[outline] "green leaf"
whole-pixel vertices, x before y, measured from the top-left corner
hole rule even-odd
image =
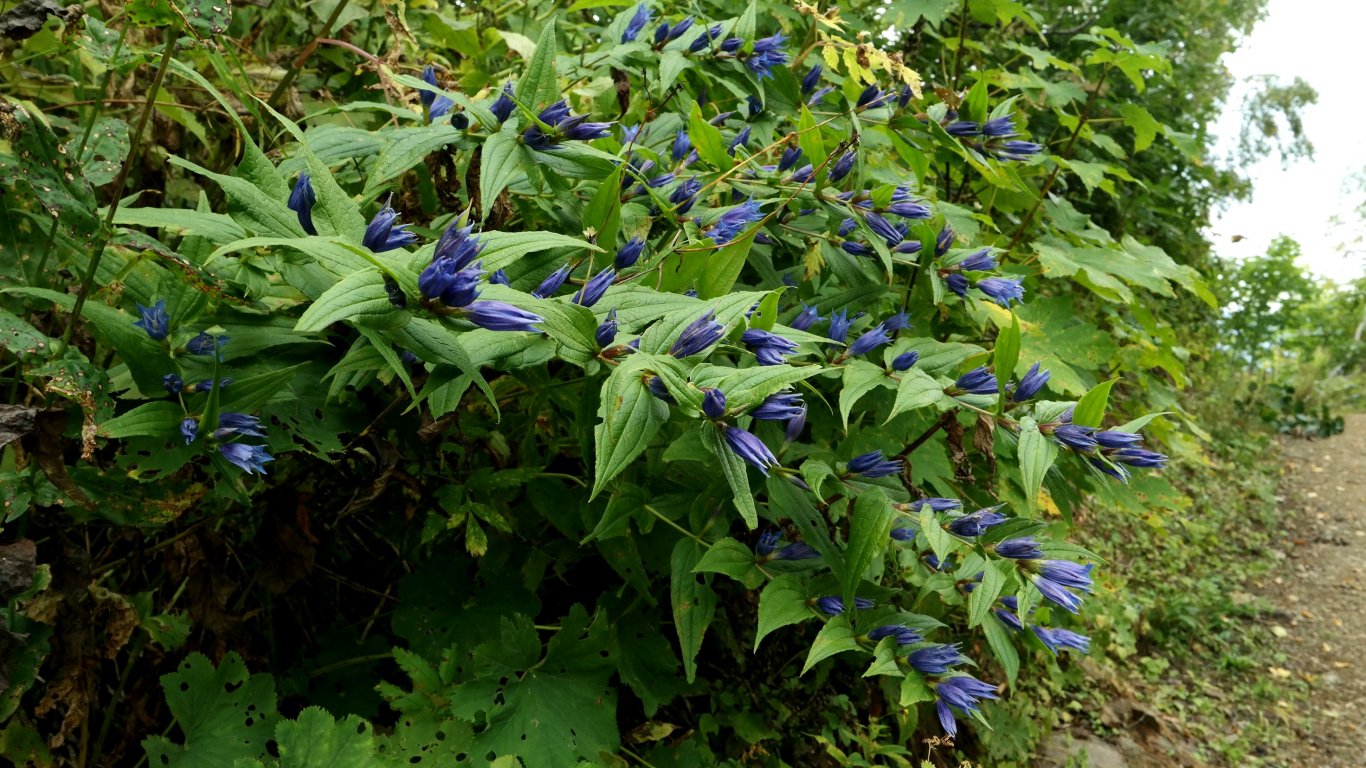
[[[583,219],[581,223],[583,232],[596,232],[596,241],[606,244],[609,248],[615,246],[620,225],[621,215],[621,183],[624,165],[613,171],[609,176],[600,183],[598,189],[584,210]]]
[[[839,405],[843,428],[847,430],[850,412],[859,399],[874,389],[893,384],[884,369],[871,363],[854,358],[846,363],[843,374],[843,386],[840,392]]]
[[[339,235],[357,240],[362,236],[366,223],[356,203],[340,186],[333,177],[330,168],[315,156],[309,148],[303,131],[292,121],[259,99],[259,103],[291,133],[299,144],[300,151],[306,159],[317,200],[313,210],[313,218],[320,235]]]
[[[787,365],[757,366],[741,369],[736,369],[702,363],[692,371],[691,378],[693,385],[700,389],[712,387],[720,389],[727,394],[728,406],[735,409],[747,409],[757,405],[770,395],[790,387],[796,383],[821,373],[821,366],[806,366],[800,367]]]
[[[691,60],[680,51],[674,50],[663,51],[660,56],[658,70],[659,83],[657,87],[662,91],[667,91],[673,84],[681,73],[692,66]]]
[[[374,745],[370,724],[358,716],[352,714],[337,722],[327,711],[315,706],[304,709],[294,721],[282,721],[276,727],[276,740],[280,757],[279,768],[367,768],[375,763],[373,756]]]
[[[232,386],[224,390],[222,397],[222,405],[227,410],[243,412],[250,412],[271,401],[274,396],[289,383],[298,372],[308,364],[301,363],[296,365],[272,370],[234,380]]]
[[[708,299],[728,294],[732,289],[744,266],[754,239],[750,234],[743,234],[737,239],[706,256],[705,264],[698,283],[698,291],[701,298]],[[702,254],[694,254],[695,259]]]
[[[246,238],[248,233],[228,215],[184,209],[121,207],[115,212],[114,223],[119,225],[161,229],[185,235],[201,236],[215,245]]]
[[[1021,342],[1019,320],[1015,314],[1011,312],[1011,325],[1000,330],[997,337],[994,352],[994,363],[999,395],[997,407],[997,413],[1003,412],[1006,399],[1005,394],[1007,385],[1011,379],[1019,359]]]
[[[904,677],[905,673],[902,669],[898,658],[896,638],[890,636],[880,639],[874,650],[874,660],[863,674],[863,678],[882,675],[897,677]]]
[[[756,635],[754,648],[756,652],[762,640],[769,634],[779,628],[800,623],[814,617],[808,602],[806,580],[801,574],[788,573],[777,575],[760,593]]]
[[[746,589],[755,589],[767,579],[756,563],[755,554],[746,545],[727,537],[714,542],[694,568],[694,572],[699,573],[708,572],[721,573],[741,582]]]
[[[136,436],[153,436],[171,439],[177,435],[180,422],[185,414],[179,403],[164,401],[156,401],[141,405],[117,417],[112,418],[100,424],[97,432],[99,436],[118,439]]]
[[[1087,392],[1078,402],[1073,412],[1072,423],[1080,426],[1095,427],[1101,427],[1110,391],[1118,379],[1111,379],[1098,384]]]
[[[1119,105],[1118,109],[1126,126],[1134,131],[1134,153],[1140,152],[1151,146],[1156,136],[1164,127],[1141,105],[1131,102],[1126,102]]]
[[[671,597],[675,627],[678,634],[686,676],[689,683],[694,682],[696,675],[696,657],[701,648],[705,632],[713,617],[717,601],[716,595],[700,576],[693,572],[703,556],[703,545],[689,538],[680,538],[674,548],[671,557]]]
[[[297,214],[286,207],[287,195],[278,199],[268,196],[252,182],[245,179],[216,173],[186,160],[171,155],[167,162],[215,181],[223,190],[228,199],[229,211],[235,219],[259,235],[281,238],[301,238],[306,236],[298,221]]]
[[[968,605],[968,617],[969,627],[975,627],[982,623],[1005,585],[1005,578],[1001,571],[999,562],[988,561],[983,570],[983,579],[969,596]]]
[[[553,15],[546,23],[538,40],[535,52],[518,82],[514,92],[518,101],[528,108],[534,110],[540,106],[555,101],[559,96],[558,76],[555,61],[557,53],[557,44],[555,32],[556,20]]]
[[[600,421],[595,428],[595,477],[591,498],[597,496],[603,488],[643,452],[660,428],[668,419],[669,411],[667,405],[652,395],[642,379],[643,366],[630,358],[616,368],[603,384],[598,413]]]
[[[826,520],[815,507],[807,493],[785,478],[770,475],[767,482],[770,507],[775,516],[791,519],[800,531],[803,541],[818,552],[834,577],[842,580],[846,572],[844,552],[832,541]],[[814,460],[809,459],[803,465],[803,469]]]
[[[935,693],[920,674],[909,674],[902,680],[899,703],[900,707],[907,707],[919,703],[935,700]]]
[[[558,233],[537,231],[507,232],[492,231],[480,234],[480,242],[485,245],[479,256],[485,269],[490,272],[512,265],[522,256],[528,253],[558,248],[578,250],[584,249],[600,253],[602,249],[583,240]],[[434,244],[417,252],[416,259],[423,264],[429,262],[434,251]]]
[[[1052,440],[1042,435],[1034,419],[1027,416],[1021,419],[1019,441],[1017,450],[1022,481],[1024,488],[1028,510],[1033,512],[1044,477],[1056,458],[1058,449]]]
[[[997,660],[1005,671],[1009,683],[1013,688],[1019,670],[1020,660],[1009,631],[1000,619],[988,610],[982,625],[988,644]]]
[[[302,315],[295,326],[295,330],[301,333],[309,333],[322,330],[333,323],[344,320],[373,324],[365,321],[397,315],[407,315],[404,311],[398,309],[390,302],[381,273],[374,268],[367,268],[347,276],[326,291],[314,301]]]
[[[957,540],[945,531],[931,505],[926,504],[921,506],[918,518],[919,527],[921,532],[925,537],[937,559],[942,563],[957,547]]]
[[[800,115],[797,128],[798,132],[798,143],[803,152],[805,162],[810,163],[813,168],[818,168],[825,162],[827,155],[816,120],[804,103],[800,108]]]
[[[693,102],[688,121],[688,132],[692,142],[702,160],[718,168],[731,168],[733,160],[726,150],[726,145],[718,128],[710,124],[703,115],[699,106]]]
[[[860,649],[849,623],[848,614],[842,614],[829,620],[822,628],[814,640],[800,674],[804,675],[808,671],[816,664],[829,657],[847,651]]]
[[[495,202],[500,193],[522,172],[519,160],[521,156],[516,129],[512,121],[503,125],[501,130],[490,135],[483,144],[480,161],[480,199],[483,203],[480,207],[481,217],[486,218],[489,211],[495,206]]]
[[[241,656],[229,651],[217,668],[202,654],[195,653],[185,658],[174,671],[160,678],[168,707],[184,739],[184,744],[177,744],[162,736],[149,737],[142,742],[152,765],[191,768],[232,768],[235,760],[264,757],[278,718],[273,678],[270,674],[249,675]]]
[[[921,370],[917,366],[899,374],[902,379],[897,387],[896,399],[884,422],[887,423],[903,412],[937,405],[941,411],[956,405],[954,399],[944,393],[944,385]]]
[[[703,443],[720,462],[722,472],[731,488],[735,505],[747,527],[752,530],[758,526],[758,514],[749,485],[746,462],[734,453],[724,441],[719,428],[709,422],[704,422],[700,425]]]
[[[1117,430],[1126,432],[1137,433],[1149,423],[1155,419],[1163,416],[1170,415],[1170,412],[1156,412],[1139,417],[1116,428]]]
[[[865,573],[887,548],[897,515],[888,500],[877,487],[869,487],[860,494],[855,502],[849,526],[849,537],[845,552],[846,566],[842,581],[842,598],[846,605],[852,605],[857,588]]]
[[[433,152],[455,142],[463,133],[447,121],[419,127],[401,128],[381,133],[386,142],[379,155],[366,171],[366,183],[363,195],[366,199],[378,196],[387,184],[420,163]]]

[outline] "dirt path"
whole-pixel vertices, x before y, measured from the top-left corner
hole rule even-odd
[[[1358,768],[1366,763],[1366,623],[1366,414],[1347,416],[1345,433],[1327,440],[1283,440],[1286,467],[1280,494],[1282,508],[1295,515],[1287,540],[1280,548],[1285,556],[1285,568],[1262,584],[1260,592],[1276,607],[1278,648],[1288,656],[1284,667],[1265,671],[1268,675],[1304,679],[1311,687],[1308,701],[1301,705],[1310,722],[1285,749],[1284,768]]]

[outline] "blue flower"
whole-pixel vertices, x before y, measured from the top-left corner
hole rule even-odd
[[[879,478],[899,473],[903,466],[901,460],[889,460],[885,458],[881,450],[874,450],[851,459],[847,465],[847,472],[870,479]]]
[[[226,336],[213,337],[207,331],[203,331],[185,343],[185,352],[194,355],[207,355],[216,353],[221,357],[221,348],[230,342],[230,337]]]
[[[961,653],[959,644],[931,644],[909,654],[907,660],[911,667],[925,674],[938,675],[945,674],[952,667],[967,660]]]
[[[959,269],[965,271],[989,271],[995,269],[996,263],[990,248],[983,248],[968,255],[955,265]]]
[[[572,299],[573,303],[590,308],[599,301],[616,278],[616,270],[608,268],[601,271],[589,279],[585,283]]]
[[[866,108],[879,106],[878,100],[882,93],[881,89],[875,84],[869,84],[860,94],[856,103],[856,110],[860,110]]]
[[[956,239],[956,234],[950,226],[946,225],[940,231],[937,236],[935,249],[937,257],[945,255],[952,246]]]
[[[910,219],[925,219],[930,218],[932,214],[929,207],[921,203],[906,200],[894,202],[884,209],[887,213]]]
[[[696,197],[702,186],[701,181],[695,177],[690,177],[684,181],[672,191],[668,200],[676,205],[676,214],[685,214],[692,208],[696,201]]]
[[[815,605],[818,610],[830,616],[837,616],[845,612],[845,605],[840,597],[834,596],[825,596],[816,600]],[[869,598],[856,597],[854,601],[856,610],[869,610],[875,606],[875,602]]]
[[[908,370],[914,366],[919,360],[919,352],[912,350],[897,356],[892,362],[892,369],[899,372],[903,372]]]
[[[747,147],[748,142],[751,137],[751,127],[747,125],[731,141],[728,146],[728,153],[733,156],[737,147]]]
[[[430,91],[424,90],[420,92],[420,100],[427,110],[429,123],[450,112],[454,106],[454,102],[448,97],[444,95],[438,95]],[[431,86],[440,87],[433,67],[429,65],[424,68],[422,80]]]
[[[704,29],[692,42],[689,46],[689,51],[693,53],[698,53],[707,47],[710,43],[721,35],[723,28],[721,24],[716,24],[708,29]]]
[[[880,323],[888,332],[895,332],[908,329],[912,326],[909,318],[909,314],[905,312],[898,312]]]
[[[738,52],[740,48],[744,43],[743,39],[736,37],[731,37],[722,41],[719,47],[721,53],[728,55],[733,55]],[[701,100],[699,104],[703,103]]]
[[[996,688],[969,675],[961,674],[944,678],[933,684],[938,698],[936,709],[941,725],[950,736],[956,736],[957,724],[951,707],[957,708],[969,716],[977,711],[979,701],[985,699],[997,700]]]
[[[923,507],[927,506],[932,510],[936,512],[947,511],[959,508],[963,505],[958,500],[935,497],[929,497],[916,500],[909,504],[911,511],[918,513]]]
[[[785,440],[788,442],[796,441],[800,436],[805,426],[808,412],[807,408],[804,404],[798,414],[794,417],[788,420],[785,426],[784,431]]]
[[[646,383],[652,395],[658,399],[671,405],[676,404],[676,402],[669,392],[665,384],[661,378],[657,376],[652,376]]]
[[[909,84],[903,84],[897,99],[898,106],[903,109],[907,106],[914,95],[914,92]]]
[[[608,137],[612,122],[586,122],[588,115],[571,115],[566,101],[562,99],[539,112],[538,118],[539,122],[551,127],[553,132],[547,134],[538,123],[530,126],[522,133],[524,144],[537,151],[552,151],[559,148],[562,139],[581,140],[590,140]]]
[[[1094,450],[1098,445],[1094,428],[1066,423],[1055,427],[1052,433],[1055,440],[1066,447],[1083,452]]]
[[[242,413],[229,412],[220,414],[218,422],[218,427],[212,435],[215,440],[223,441],[234,436],[242,436],[265,437],[262,426],[258,417]]]
[[[898,646],[908,646],[922,641],[922,636],[912,628],[904,625],[883,625],[869,631],[867,637],[874,642],[879,641],[885,637],[893,637]]]
[[[915,529],[908,527],[897,527],[890,530],[890,537],[896,541],[905,542],[913,541],[915,537]]]
[[[945,126],[945,131],[952,136],[960,138],[965,138],[978,135],[981,131],[981,125],[973,121],[956,121]]]
[[[982,124],[981,129],[981,133],[985,136],[997,138],[1010,138],[1018,135],[1011,116],[1002,117],[991,119]]]
[[[803,150],[799,147],[787,147],[781,155],[776,169],[780,172],[785,171],[795,165],[803,157]]]
[[[618,252],[615,258],[615,267],[619,270],[628,268],[636,264],[644,250],[645,244],[644,240],[640,238],[633,238],[626,243]]]
[[[254,473],[265,475],[264,463],[274,460],[273,457],[267,454],[263,446],[238,443],[222,443],[218,447],[222,456],[230,462],[249,474]]]
[[[537,331],[534,325],[545,321],[543,317],[503,302],[495,301],[476,301],[464,308],[466,319],[482,328],[497,331]]]
[[[763,102],[757,97],[753,95],[746,96],[747,107],[748,105],[751,120],[757,118],[763,111]],[[746,136],[746,141],[748,140],[748,136]]]
[[[977,394],[982,395],[993,394],[997,392],[997,382],[995,376],[986,367],[982,366],[971,370],[959,377],[956,382],[957,387],[969,394]]]
[[[762,441],[751,433],[737,427],[722,424],[721,427],[724,440],[732,451],[742,459],[752,465],[767,477],[769,468],[780,467],[778,460]]]
[[[161,341],[169,335],[169,317],[166,311],[166,303],[164,299],[159,299],[150,308],[140,304],[136,304],[141,319],[134,322],[134,326],[143,329],[152,340]]]
[[[597,328],[595,332],[595,338],[599,346],[604,348],[609,346],[614,340],[618,332],[617,312],[614,307],[609,312],[605,320]]]
[[[950,274],[945,277],[945,283],[950,290],[957,295],[965,298],[967,295],[967,291],[970,286],[968,279],[961,274],[955,272]]]
[[[1048,649],[1056,655],[1059,650],[1066,649],[1076,650],[1085,653],[1089,653],[1090,638],[1084,635],[1064,629],[1052,629],[1040,626],[1032,626],[1031,630]]]
[[[193,394],[199,392],[208,392],[212,390],[215,382],[211,379],[204,379],[194,384],[187,386],[184,391],[188,394]],[[219,391],[227,389],[234,380],[229,377],[225,377],[217,381]]]
[[[805,410],[805,406],[799,394],[789,392],[770,395],[748,414],[756,420],[786,421],[800,417]]]
[[[533,296],[537,298],[546,298],[551,296],[563,286],[572,271],[570,265],[564,265],[547,277],[542,282],[531,294]]]
[[[1032,560],[1041,559],[1044,555],[1038,544],[1033,538],[1026,537],[1008,539],[999,543],[995,547],[995,551],[1002,557],[1021,560]]]
[[[793,354],[798,350],[798,345],[790,340],[776,334],[759,329],[748,329],[742,335],[741,340],[755,355],[760,365],[781,365],[785,363],[785,356]]]
[[[449,307],[465,307],[477,298],[484,271],[480,262],[459,271],[449,272],[451,262],[435,261],[419,276],[419,286],[427,298],[437,300]]]
[[[838,158],[832,165],[827,175],[828,181],[832,183],[837,182],[847,176],[852,169],[855,163],[857,155],[855,150],[850,149]]]
[[[186,417],[181,422],[179,430],[185,441],[186,446],[194,442],[198,435],[198,421],[192,417]]]
[[[670,349],[669,354],[680,359],[701,353],[721,339],[725,333],[724,327],[715,321],[715,311],[710,311],[687,326],[681,333]]]
[[[993,149],[993,153],[999,160],[1022,161],[1033,155],[1042,151],[1042,146],[1033,142],[1011,140],[1006,142],[999,147]]]
[[[774,560],[798,560],[819,558],[821,555],[814,549],[807,544],[802,542],[794,542],[778,549],[773,553],[769,559]]]
[[[1018,599],[1014,596],[1000,597],[999,601],[1005,608],[993,608],[993,611],[999,620],[1009,628],[1015,631],[1022,631],[1024,626],[1018,614]]]
[[[164,389],[171,394],[177,394],[181,392],[184,386],[183,380],[177,373],[169,373],[164,376],[162,381]]]
[[[407,224],[395,224],[397,213],[387,205],[372,218],[365,231],[362,243],[373,252],[379,253],[400,248],[414,242],[418,239],[415,234],[406,231]]]
[[[725,415],[726,409],[727,399],[723,391],[718,388],[706,388],[704,392],[701,406],[704,413],[711,419],[720,419]]]
[[[452,272],[461,270],[470,264],[482,252],[484,245],[479,239],[478,235],[473,233],[473,226],[469,225],[462,227],[458,226],[458,222],[454,222],[446,228],[439,240],[433,254],[433,261],[449,261],[449,268]]]
[[[1040,364],[1036,362],[1019,382],[1011,398],[1016,402],[1024,402],[1035,396],[1049,381],[1050,373],[1045,370],[1040,370]]]
[[[489,278],[489,282],[492,284],[498,284],[506,286],[510,286],[510,281],[504,269],[499,268],[492,273]]]
[[[288,200],[287,207],[296,212],[302,229],[309,235],[317,235],[318,233],[312,219],[312,210],[316,202],[316,194],[311,182],[310,173],[302,172],[292,189]]]
[[[848,348],[846,354],[851,357],[865,354],[881,346],[891,343],[892,339],[887,330],[885,323],[880,323],[858,337]]]
[[[1106,430],[1095,433],[1094,437],[1096,442],[1103,448],[1112,449],[1120,449],[1137,446],[1143,440],[1139,434],[1117,430]]]
[[[1061,560],[1046,560],[1035,564],[1036,573],[1030,575],[1032,582],[1044,597],[1074,614],[1080,610],[1081,598],[1070,590],[1074,589],[1090,592],[1094,583],[1090,575],[1094,565],[1083,566],[1077,563]],[[1042,557],[1041,552],[1035,559]]]
[[[834,88],[833,86],[824,86],[815,91],[807,100],[807,106],[817,106],[829,93],[833,92]]]
[[[507,121],[516,107],[516,103],[511,98],[514,92],[513,88],[513,84],[509,82],[505,84],[497,99],[489,106],[490,112],[502,123]]]
[[[982,280],[977,283],[976,287],[990,298],[1003,306],[1008,307],[1012,301],[1021,302],[1024,294],[1020,278],[991,277]]]
[[[632,42],[636,40],[639,34],[649,22],[652,15],[650,10],[645,3],[641,3],[636,6],[634,14],[628,23],[621,36],[621,43]]]
[[[869,246],[852,240],[846,240],[840,243],[840,248],[851,255],[860,256],[872,255],[873,251]]]
[[[947,526],[950,531],[958,536],[969,537],[974,537],[982,535],[991,527],[1005,522],[1008,518],[996,512],[994,508],[988,508],[955,518]]]
[[[817,63],[806,73],[801,82],[801,92],[803,96],[810,94],[815,87],[819,84],[823,73],[823,64]]]
[[[760,80],[772,77],[771,69],[776,66],[782,66],[788,62],[788,54],[782,47],[786,40],[786,36],[780,32],[771,36],[755,41],[752,54],[746,59],[746,66],[757,75]]]
[[[901,231],[884,218],[876,213],[868,213],[865,218],[865,222],[873,232],[883,238],[889,247],[897,245],[904,239],[905,233]]]
[[[731,242],[737,238],[749,224],[762,220],[764,216],[760,208],[760,204],[751,199],[725,211],[711,226],[703,231],[719,245],[723,245]]]
[[[757,554],[766,556],[772,553],[781,538],[781,532],[776,530],[768,530],[761,533],[755,548]]]
[[[1109,455],[1114,461],[1131,466],[1143,468],[1165,468],[1169,458],[1163,454],[1139,448],[1123,448]]]
[[[797,330],[806,331],[816,322],[823,319],[816,307],[803,304],[801,310],[797,315],[789,324],[790,327]]]
[[[847,338],[849,327],[851,320],[847,315],[847,310],[838,310],[840,311],[831,313],[827,337],[833,341],[839,343],[844,343]]]
[[[679,129],[671,146],[671,157],[676,162],[680,162],[687,158],[692,150],[690,138],[685,129]]]

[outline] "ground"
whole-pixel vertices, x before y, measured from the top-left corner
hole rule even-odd
[[[1261,586],[1260,593],[1278,610],[1274,616],[1282,622],[1272,629],[1287,659],[1283,668],[1270,668],[1265,674],[1302,679],[1311,688],[1306,700],[1299,704],[1307,718],[1293,742],[1283,748],[1285,768],[1356,768],[1366,764],[1366,669],[1366,489],[1366,414],[1348,416],[1345,433],[1327,440],[1284,440],[1285,473],[1280,498],[1284,509],[1293,513],[1288,542],[1283,546],[1285,568]]]
[[[1203,716],[1244,733],[1229,739],[1246,747],[1249,754],[1237,759],[1220,749],[1199,749],[1198,731],[1128,687],[1125,679],[1099,675],[1114,698],[1101,718],[1109,734],[1104,739],[1080,728],[1056,732],[1044,745],[1036,765],[1043,768],[1158,768],[1169,766],[1257,765],[1261,768],[1360,768],[1366,765],[1366,565],[1366,413],[1347,417],[1345,433],[1329,439],[1281,438],[1283,469],[1276,499],[1284,529],[1273,532],[1265,545],[1276,566],[1228,596],[1233,604],[1246,608],[1247,614],[1230,620],[1242,622],[1248,637],[1270,644],[1247,656],[1258,663],[1242,671],[1186,670],[1186,680],[1203,679],[1204,693],[1235,697],[1217,717]]]

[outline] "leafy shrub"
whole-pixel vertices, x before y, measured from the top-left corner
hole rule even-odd
[[[633,753],[654,765],[712,764],[755,747],[799,760],[817,748],[803,733],[876,709],[902,744],[917,730],[955,734],[1018,678],[1024,653],[1086,651],[1076,615],[1100,565],[1056,520],[1097,489],[1136,501],[1162,482],[1142,473],[1167,462],[1137,434],[1156,418],[1107,419],[1116,343],[1076,308],[1093,300],[1128,309],[1179,287],[1212,301],[1195,270],[1128,236],[1117,240],[1053,191],[1063,169],[1086,189],[1113,193],[1124,167],[1066,157],[1087,124],[1085,111],[1051,153],[1029,138],[1030,111],[985,74],[963,92],[929,92],[906,62],[847,31],[837,11],[783,11],[776,21],[738,3],[705,20],[642,5],[570,30],[547,13],[514,80],[483,66],[401,67],[375,60],[390,105],[359,98],[298,123],[263,101],[230,97],[166,45],[156,77],[190,82],[222,106],[243,154],[229,173],[172,155],[168,163],[205,187],[195,207],[153,207],[113,198],[101,221],[92,184],[124,182],[85,171],[100,161],[21,104],[6,109],[4,127],[15,157],[0,168],[23,194],[9,230],[25,243],[3,319],[28,392],[68,398],[81,413],[81,462],[53,461],[49,447],[12,472],[12,517],[62,501],[75,519],[143,529],[202,523],[249,543],[278,527],[282,508],[316,522],[325,554],[378,582],[378,607],[325,599],[331,617],[309,621],[358,649],[353,660],[282,656],[328,672],[356,665],[368,672],[331,695],[276,668],[298,702],[338,696],[332,713],[281,705],[270,673],[249,674],[242,658],[190,656],[162,681],[179,732],[143,742],[154,765],[220,765],[345,754],[353,761],[561,765]],[[1167,71],[1163,51],[1107,29],[1079,37],[1099,80]],[[171,603],[138,612],[158,646],[178,648],[190,633]],[[285,593],[301,579],[269,552],[252,554],[261,582]],[[109,67],[123,66],[103,24],[90,18],[85,50]],[[239,104],[286,138],[272,154],[239,116]],[[1160,126],[1138,106],[1134,152],[1150,146]],[[1155,352],[1127,369],[1180,371],[1179,360]],[[46,270],[50,252],[82,282],[75,294]],[[317,553],[303,522],[282,551]],[[442,22],[440,11],[410,9],[409,21]],[[226,618],[193,616],[211,634]]]

